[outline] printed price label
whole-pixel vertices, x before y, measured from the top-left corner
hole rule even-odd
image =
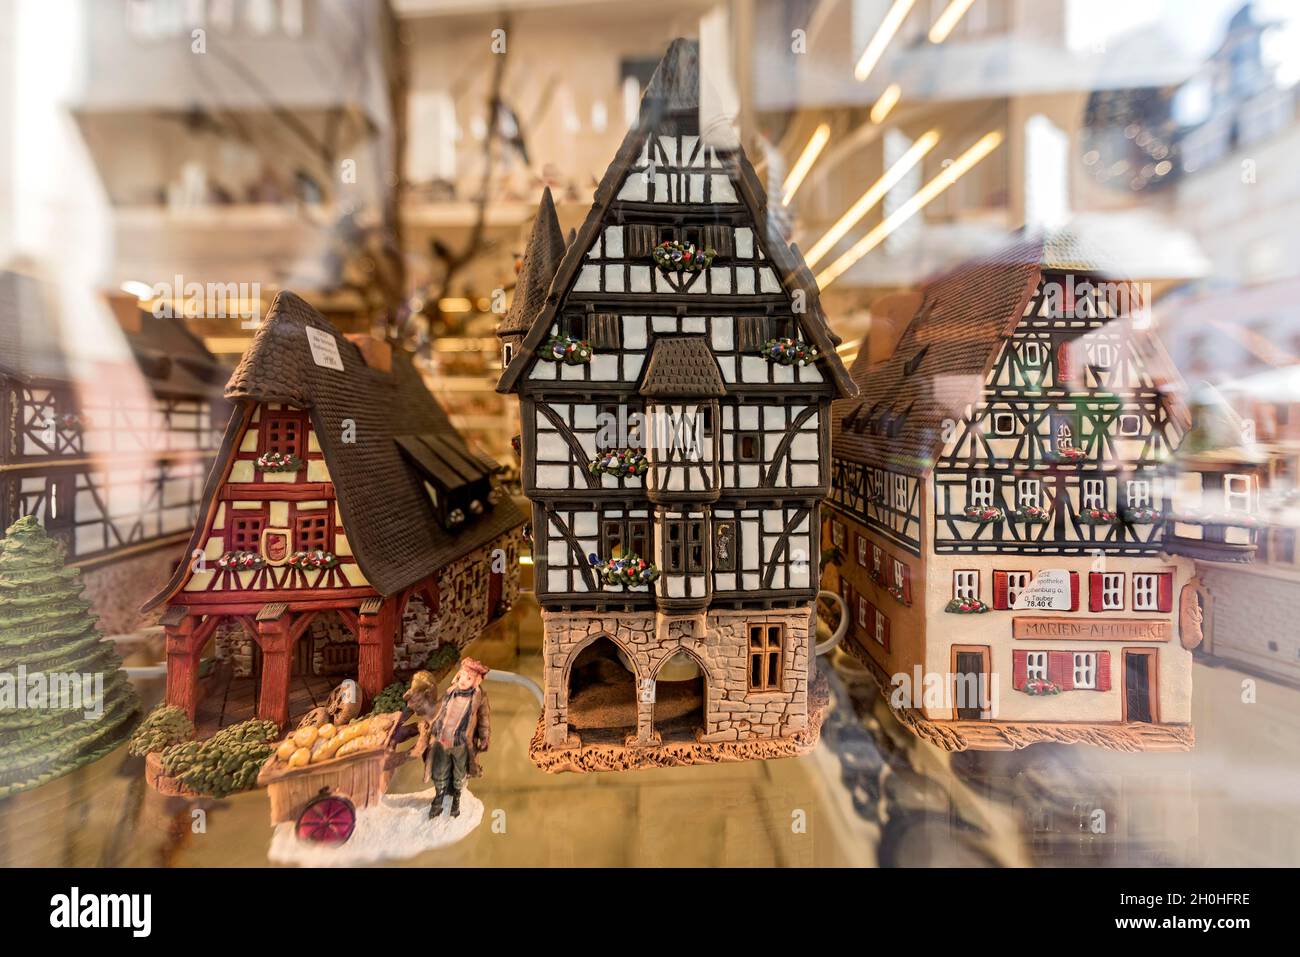
[[[1069,610],[1072,606],[1070,576],[1068,571],[1056,569],[1039,570],[1032,582],[1017,596],[1013,606],[1013,610]]]
[[[310,345],[313,361],[319,366],[340,371],[344,370],[336,339],[328,333],[311,327],[306,327],[305,331]]]

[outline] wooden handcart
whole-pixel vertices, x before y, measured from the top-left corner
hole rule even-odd
[[[258,784],[266,787],[270,799],[272,825],[294,820],[297,835],[300,839],[317,843],[343,844],[355,830],[357,810],[377,804],[386,792],[394,771],[405,761],[409,751],[396,751],[400,713],[390,713],[371,720],[387,722],[383,746],[301,767],[288,768],[272,754],[258,774]]]

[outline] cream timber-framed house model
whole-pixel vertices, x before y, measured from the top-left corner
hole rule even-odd
[[[1184,492],[1203,477],[1185,468],[1175,475],[1175,454],[1191,424],[1171,362],[1142,321],[1143,293],[1135,284],[1109,282],[1110,272],[1063,235],[1044,241],[1027,241],[998,256],[968,263],[879,309],[907,317],[893,326],[883,319],[853,367],[861,398],[837,402],[832,419],[834,484],[822,537],[839,557],[825,584],[843,597],[853,619],[844,646],[873,670],[911,730],[949,749],[1011,749],[1042,741],[1091,743],[1126,750],[1190,748],[1192,649],[1201,641],[1201,600],[1183,544],[1193,522],[1234,553],[1219,560],[1247,559],[1259,483],[1247,472],[1226,481],[1243,493],[1224,512],[1205,499],[1200,519],[1187,514]]]
[[[233,680],[256,681],[256,714],[282,725],[314,702],[289,692],[317,682],[326,691],[342,678],[356,678],[367,702],[393,681],[395,670],[417,670],[431,651],[447,643],[461,647],[507,610],[516,593],[523,512],[494,482],[498,466],[469,447],[429,392],[409,356],[384,341],[342,335],[308,303],[284,291],[275,300],[224,392],[237,405],[204,491],[201,516],[188,548],[191,556],[148,604],[162,605],[167,647],[167,701],[194,716],[205,689],[199,673],[201,657],[214,657],[218,668],[233,668]]]
[[[544,620],[544,712],[530,753],[548,770],[599,770],[797,754],[815,742],[820,719],[811,615],[817,582],[819,507],[829,488],[829,404],[857,391],[840,362],[813,281],[797,251],[768,229],[765,194],[741,148],[713,147],[699,129],[699,53],[694,41],[675,40],[644,93],[639,116],[597,190],[595,204],[566,250],[549,196],[543,199],[521,270],[512,310],[500,327],[507,363],[498,387],[520,400],[523,492],[532,501],[537,593]]]

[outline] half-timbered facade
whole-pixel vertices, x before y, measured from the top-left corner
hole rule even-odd
[[[202,514],[189,545],[192,558],[150,602],[165,603],[168,660],[167,701],[194,713],[201,691],[198,662],[212,641],[217,657],[233,659],[237,676],[258,679],[258,715],[282,724],[290,718],[289,684],[295,673],[355,676],[368,698],[391,682],[396,666],[418,667],[426,653],[443,642],[465,643],[507,608],[517,587],[518,534],[524,515],[493,484],[497,466],[467,446],[425,387],[409,358],[383,343],[345,339],[303,300],[281,293],[225,390],[237,405],[204,492]]]
[[[93,380],[73,369],[75,345],[64,344],[35,281],[9,273],[0,275],[0,520],[3,529],[24,515],[36,516],[49,535],[64,545],[69,563],[81,569],[88,596],[106,634],[130,631],[139,623],[140,581],[169,571],[196,520],[205,475],[215,454],[229,407],[220,396],[220,383],[228,373],[178,319],[149,317],[131,301],[118,311],[133,365]]]
[[[790,753],[815,741],[808,703],[812,680],[811,605],[817,586],[819,503],[830,487],[827,414],[832,397],[853,393],[801,256],[767,227],[766,197],[742,150],[714,147],[699,128],[698,51],[694,42],[676,41],[645,92],[639,118],[601,184],[588,218],[558,262],[553,205],[544,197],[523,264],[515,308],[501,327],[509,358],[498,389],[520,397],[524,493],[532,500],[538,597],[545,622],[545,708],[533,757],[545,767],[591,768],[638,765],[637,749],[671,761],[669,742],[687,743],[698,761],[731,749],[738,756]],[[774,744],[767,751],[744,751],[754,741]]]
[[[1109,282],[1094,263],[1063,255],[1059,241],[1024,243],[998,258],[967,264],[923,288],[918,309],[886,361],[854,365],[863,397],[836,404],[833,421],[834,481],[824,539],[839,548],[828,583],[844,597],[853,619],[847,645],[885,679],[914,730],[949,748],[1012,748],[1043,740],[1094,743],[1126,749],[1190,747],[1191,648],[1201,639],[1199,608],[1190,562],[1166,547],[1172,459],[1190,424],[1160,342],[1140,326],[1141,296],[1131,284]]]

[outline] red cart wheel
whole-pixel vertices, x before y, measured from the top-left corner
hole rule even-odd
[[[340,845],[349,840],[354,831],[356,823],[356,810],[352,802],[345,797],[330,794],[323,789],[321,794],[312,800],[301,813],[296,824],[296,832],[299,839],[316,843]]]

